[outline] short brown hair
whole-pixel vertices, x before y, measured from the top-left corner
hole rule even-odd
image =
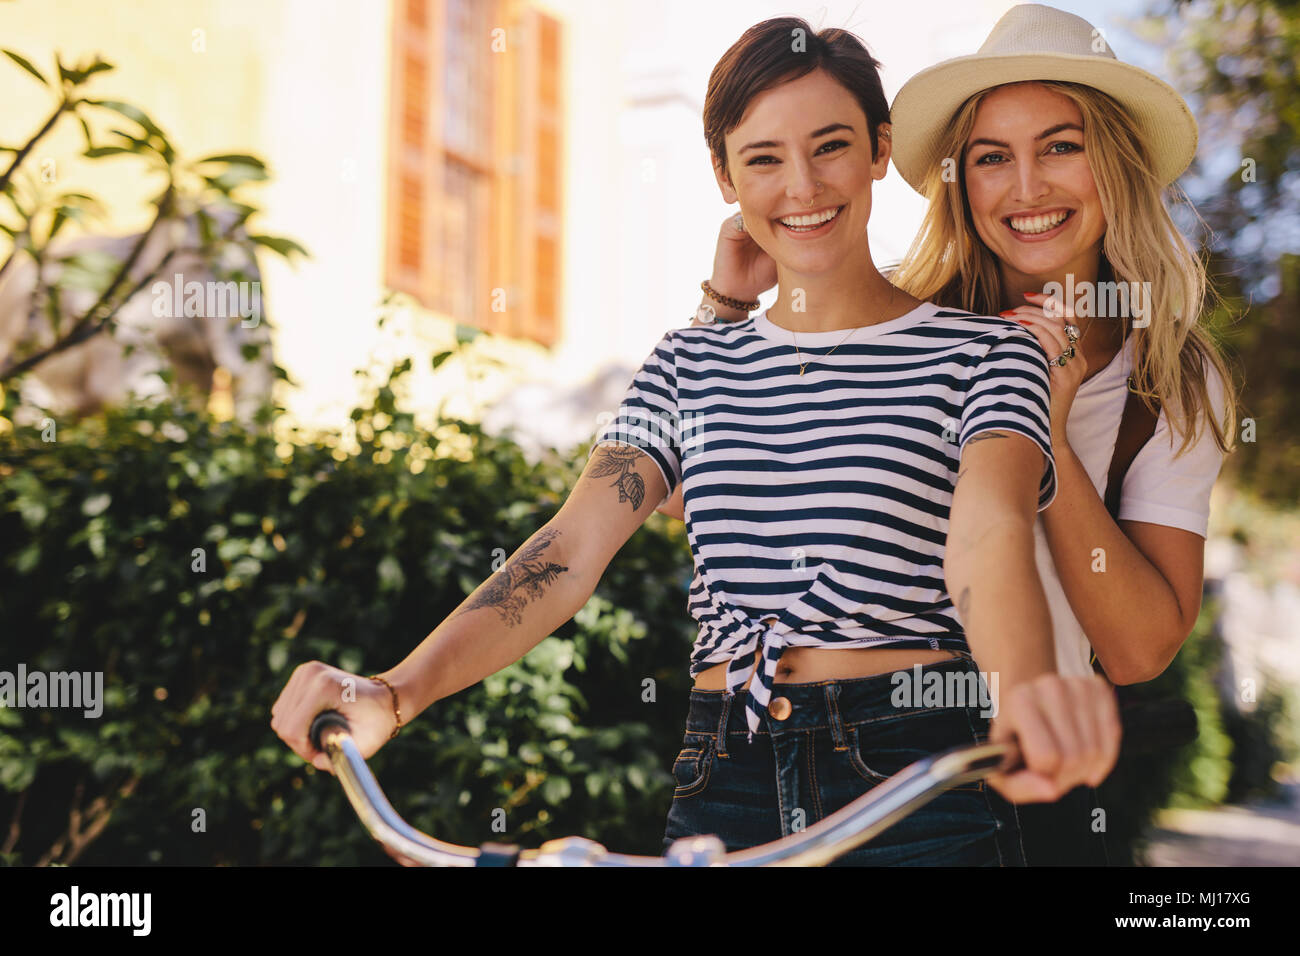
[[[710,77],[703,113],[705,138],[712,155],[719,161],[723,175],[729,177],[724,136],[739,125],[752,98],[767,90],[822,68],[855,96],[867,119],[874,161],[877,155],[879,125],[890,121],[889,109],[878,72],[879,65],[856,35],[835,27],[816,33],[805,19],[793,17],[770,18],[749,28],[715,65]],[[802,38],[802,48],[797,50],[794,38]]]

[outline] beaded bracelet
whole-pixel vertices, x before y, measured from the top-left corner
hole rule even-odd
[[[372,675],[369,679],[379,682],[386,686],[391,694],[394,710],[396,720],[396,724],[389,738],[390,740],[396,737],[400,731],[401,723],[400,710],[398,706],[398,701],[397,692],[387,680],[381,676],[377,675]]]
[[[700,285],[705,294],[722,304],[735,309],[740,309],[748,312],[757,309],[761,303],[756,300],[751,302],[725,296],[713,290],[706,278]]]

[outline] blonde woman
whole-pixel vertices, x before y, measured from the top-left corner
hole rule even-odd
[[[1222,360],[1198,319],[1207,288],[1203,266],[1179,234],[1161,197],[1194,156],[1197,127],[1181,96],[1150,74],[1118,61],[1086,20],[1041,5],[1021,5],[1005,14],[978,53],[930,67],[905,84],[892,105],[894,166],[930,202],[919,233],[891,280],[900,290],[944,306],[1016,319],[1035,334],[1051,361],[1051,433],[1060,482],[1057,497],[1035,523],[1036,557],[1051,611],[1060,674],[1087,674],[1095,662],[1116,685],[1151,680],[1166,668],[1192,629],[1200,607],[1210,491],[1235,428],[1235,393]],[[1091,826],[1099,799],[1083,786],[1054,805],[1019,808],[1028,864],[1106,862],[1103,837]],[[709,291],[694,323],[745,321],[743,307],[769,284],[770,262],[736,221],[724,222]],[[660,510],[682,517],[681,493]]]

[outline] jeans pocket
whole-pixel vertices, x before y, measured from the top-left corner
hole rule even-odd
[[[861,723],[847,728],[849,763],[864,780],[874,785],[884,782],[915,762],[956,747],[974,745],[978,739],[963,708],[927,708],[901,716]],[[949,788],[955,791],[984,791],[984,780],[979,780]]]
[[[712,736],[701,734],[688,734],[683,742],[683,747],[677,755],[672,768],[672,774],[675,784],[673,799],[693,796],[700,793],[707,787],[716,750]]]

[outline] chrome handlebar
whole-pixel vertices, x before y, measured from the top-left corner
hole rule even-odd
[[[615,854],[596,841],[580,837],[553,839],[532,850],[493,842],[474,848],[440,841],[409,825],[391,806],[352,737],[344,716],[328,709],[317,715],[309,733],[314,747],[326,753],[352,807],[371,836],[388,849],[422,866],[620,866],[821,866],[858,847],[952,787],[982,779],[999,768],[1008,773],[1021,765],[1021,754],[1015,741],[959,747],[916,761],[854,801],[807,828],[774,842],[728,853],[720,839],[714,836],[685,837],[674,842],[662,857]],[[1196,712],[1185,701],[1152,701],[1125,705],[1121,709],[1125,754],[1178,746],[1196,737]]]

